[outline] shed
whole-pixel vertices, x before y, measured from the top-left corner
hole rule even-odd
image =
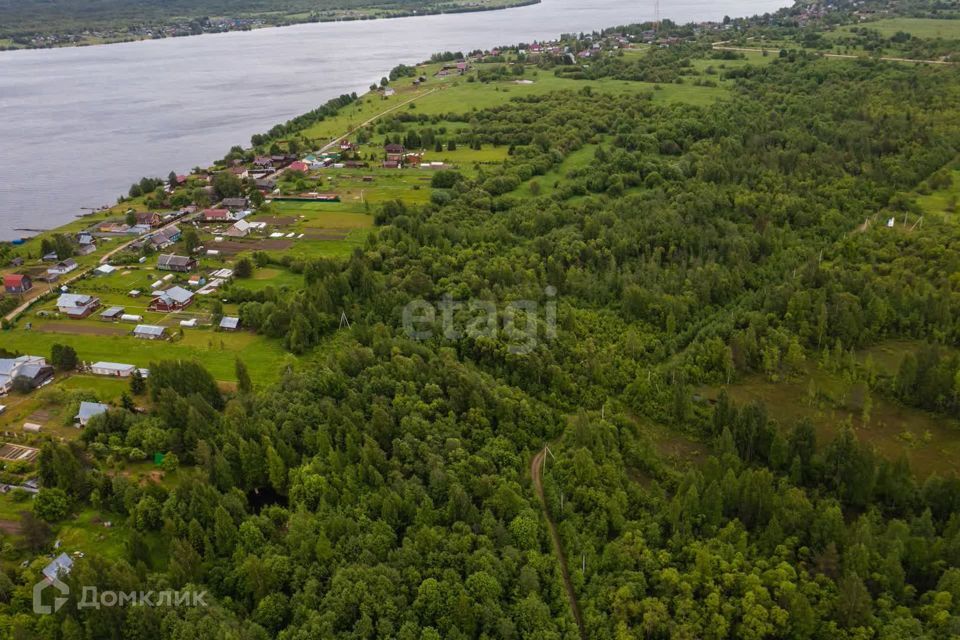
[[[114,306],[108,308],[100,314],[100,318],[105,321],[116,321],[120,319],[124,311],[124,307]]]
[[[102,361],[94,363],[90,367],[91,374],[116,377],[130,377],[136,369],[135,365]]]
[[[42,570],[43,575],[50,581],[58,580],[62,576],[69,574],[72,569],[74,563],[70,556],[65,553],[61,553]]]
[[[79,423],[80,426],[86,426],[89,421],[94,417],[105,413],[109,410],[110,406],[100,403],[83,401],[80,405],[78,413],[75,417],[75,422]]]
[[[166,328],[161,326],[149,325],[142,324],[135,327],[133,333],[136,338],[155,340],[161,339],[165,336]]]

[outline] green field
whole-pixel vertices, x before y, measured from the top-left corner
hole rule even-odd
[[[899,17],[862,23],[852,26],[846,26],[839,28],[837,32],[849,32],[855,27],[875,30],[885,37],[889,37],[901,32],[909,33],[915,37],[925,39],[960,39],[960,20],[916,18]]]
[[[123,362],[145,367],[151,362],[167,359],[187,359],[200,361],[219,381],[235,381],[234,362],[236,357],[242,358],[254,375],[265,380],[273,380],[279,375],[281,364],[287,356],[279,342],[246,332],[227,333],[201,329],[185,329],[183,337],[170,342],[137,339],[130,335],[112,336],[82,335],[60,332],[42,332],[43,322],[38,322],[31,331],[17,329],[1,334],[4,348],[25,353],[48,356],[53,343],[71,345],[82,360],[89,362],[102,361]]]
[[[820,443],[830,442],[845,424],[851,424],[860,440],[868,443],[891,461],[904,456],[922,478],[932,473],[948,474],[956,472],[960,451],[960,422],[910,407],[867,390],[864,384],[852,382],[845,377],[827,372],[811,364],[804,377],[773,382],[757,374],[737,383],[724,387],[733,400],[741,404],[761,402],[783,429],[788,430],[800,419],[809,419],[814,423]],[[894,375],[906,353],[914,351],[919,347],[918,343],[906,341],[891,341],[876,345],[859,353],[858,360],[861,366],[869,356],[878,372]],[[707,387],[702,390],[706,398],[716,398],[720,387]],[[862,409],[865,396],[870,398],[871,408],[865,422]]]

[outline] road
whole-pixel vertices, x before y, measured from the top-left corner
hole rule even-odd
[[[895,62],[941,65],[951,65],[956,64],[949,61],[937,60],[911,59],[906,58],[882,56],[877,58],[852,54],[820,53],[818,54],[826,58],[849,59],[861,59],[866,60],[877,59],[882,61]],[[731,41],[723,41],[712,44],[713,50],[743,52],[750,52],[761,53],[765,51],[770,52],[774,51],[773,47],[769,49],[757,48],[720,46],[726,44]]]
[[[416,96],[398,104],[376,115],[345,133],[345,134],[333,140],[320,149],[318,153],[324,153],[345,139],[349,137],[359,130],[373,123],[384,116],[405,106],[419,99],[432,94],[441,89],[443,87],[438,87],[424,93]]]
[[[577,624],[581,639],[586,640],[586,634],[581,611],[569,574],[568,564],[556,525],[550,516],[547,508],[543,486],[542,473],[546,452],[546,448],[532,458],[530,466],[530,476],[549,530],[554,552],[560,565],[564,587],[572,614]]]
[[[320,149],[320,153],[327,151],[362,128],[368,126],[384,116],[405,106],[419,99],[432,94],[444,87],[437,87],[413,97],[379,113],[330,142]],[[33,304],[36,300],[48,291],[37,288],[31,290],[29,296],[25,298],[24,302],[7,314],[3,319],[13,322]],[[99,264],[106,264],[112,256],[124,250],[143,236],[138,236],[104,254],[99,260]],[[91,272],[95,267],[91,266],[58,283],[58,287],[68,285]],[[182,217],[149,233],[153,233],[167,228],[183,221]]]

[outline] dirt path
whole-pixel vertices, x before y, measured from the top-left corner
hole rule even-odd
[[[417,100],[432,94],[443,88],[437,87],[398,104],[376,115],[345,133],[345,134],[331,141],[320,149],[319,153],[325,152],[353,134],[357,131],[371,124],[382,117],[407,105]]]
[[[53,283],[48,290],[38,287],[31,289],[28,296],[25,296],[24,302],[6,315],[4,319],[12,322],[31,307],[37,299],[53,289]],[[111,257],[147,235],[164,230],[186,220],[186,216],[173,221],[157,229],[152,229],[147,233],[131,239],[112,249],[99,258],[98,266],[107,263]],[[56,287],[67,286],[91,272],[96,266],[92,266],[85,269],[79,270],[73,275],[65,280],[56,283]]]
[[[22,526],[20,522],[15,520],[8,520],[4,519],[0,521],[0,532],[9,535],[19,535],[22,530]]]
[[[582,615],[569,574],[568,564],[557,528],[550,516],[547,507],[543,487],[542,472],[546,448],[533,457],[530,466],[530,475],[546,521],[550,534],[553,548],[559,562],[565,589],[570,608],[578,627],[580,637],[585,640],[586,636]]]

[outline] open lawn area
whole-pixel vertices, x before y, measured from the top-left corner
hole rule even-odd
[[[61,438],[69,440],[77,437],[79,431],[73,424],[80,399],[118,405],[122,394],[129,390],[129,380],[71,373],[58,372],[51,384],[26,395],[12,393],[0,400],[8,408],[0,417],[0,429],[15,434],[18,443],[34,446],[33,440],[48,437]],[[24,433],[22,428],[24,421],[42,424],[43,430],[40,436]],[[138,399],[141,404],[145,401]]]
[[[242,358],[255,378],[269,383],[279,376],[281,364],[287,356],[278,341],[243,331],[233,333],[219,332],[207,329],[185,329],[183,337],[171,342],[143,340],[129,335],[113,335],[105,336],[37,331],[43,324],[38,322],[31,331],[18,328],[0,334],[0,340],[6,349],[24,353],[48,356],[53,344],[64,344],[73,346],[81,360],[88,362],[102,361],[121,362],[147,367],[150,362],[168,359],[180,359],[197,360],[207,368],[217,380],[235,381],[234,362],[236,357]]]
[[[416,100],[413,112],[434,115],[453,113],[465,113],[497,106],[514,97],[540,95],[562,90],[578,91],[588,86],[595,92],[616,94],[653,92],[653,101],[684,102],[692,104],[709,104],[726,95],[728,91],[721,87],[701,87],[689,85],[656,84],[613,79],[583,80],[560,78],[549,72],[528,69],[524,75],[507,80],[485,83],[476,82],[470,83],[462,79],[450,87]],[[533,84],[518,84],[518,80],[529,81]]]
[[[522,197],[530,197],[534,195],[531,189],[532,183],[539,186],[539,195],[551,195],[570,171],[587,167],[595,156],[597,145],[585,145],[584,147],[568,155],[561,164],[555,167],[542,176],[538,176],[520,186],[515,193]]]
[[[851,424],[858,438],[873,447],[890,461],[905,456],[919,475],[923,477],[935,472],[944,475],[960,471],[960,422],[903,405],[869,391],[864,383],[853,383],[840,375],[831,374],[810,364],[806,376],[800,379],[772,382],[757,374],[724,388],[735,402],[742,405],[758,401],[764,404],[770,417],[778,421],[782,429],[790,430],[798,420],[809,419],[813,423],[821,446],[831,441],[845,423]],[[857,354],[861,364],[869,353],[878,370],[894,373],[905,353],[918,347],[913,343],[901,341],[881,344]],[[720,387],[704,387],[699,391],[705,398],[716,398]],[[866,403],[871,408],[865,417],[863,408]]]
[[[928,39],[940,38],[945,39],[960,39],[960,20],[917,18],[899,17],[845,26],[840,28],[836,32],[848,32],[855,28],[865,28],[877,31],[886,38],[901,32],[906,32],[917,38]]]
[[[927,194],[918,194],[916,203],[925,211],[931,214],[943,214],[944,219],[956,221],[960,210],[960,170],[954,169],[948,173],[950,180],[950,185]]]

